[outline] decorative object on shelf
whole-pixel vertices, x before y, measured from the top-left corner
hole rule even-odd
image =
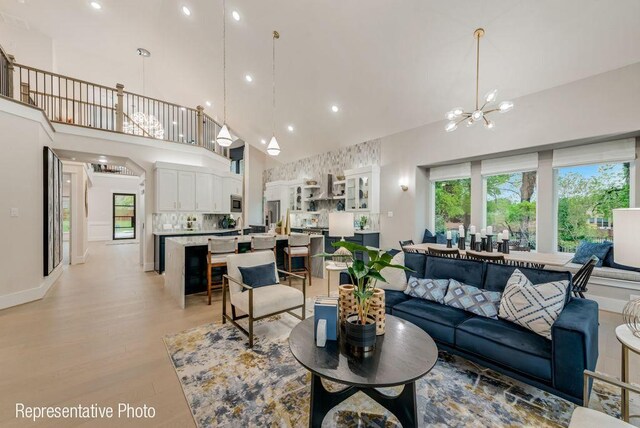
[[[485,29],[479,28],[474,31],[474,37],[477,41],[476,54],[476,97],[475,108],[473,112],[465,112],[461,107],[457,107],[447,113],[446,117],[449,121],[445,127],[446,132],[454,131],[460,123],[465,122],[467,126],[471,126],[476,122],[483,121],[486,129],[494,129],[494,123],[487,118],[489,114],[497,111],[503,113],[512,109],[514,105],[512,101],[503,101],[499,103],[497,107],[493,106],[497,99],[497,90],[492,90],[485,95],[482,106],[480,105],[479,98],[479,80],[480,58],[480,39],[485,35]]]
[[[336,175],[337,182],[338,181],[344,181],[346,177],[343,175]]]
[[[470,246],[469,244],[470,249],[475,250],[478,234],[477,235],[475,226],[471,225],[468,230],[470,237]]]
[[[345,204],[343,200],[338,200],[337,204],[336,205],[336,210],[339,211],[345,211]]]
[[[491,234],[487,234],[486,238],[486,242],[485,251],[488,252],[493,252],[493,236],[495,236]]]
[[[280,220],[276,222],[275,233],[278,234],[282,234],[282,220]]]
[[[231,146],[232,142],[232,138],[226,124],[226,54],[226,0],[223,0],[223,23],[222,27],[223,33],[223,62],[222,60],[223,68],[223,125],[217,136],[216,140],[219,145],[223,147],[227,147]]]
[[[352,280],[356,282],[353,289],[353,296],[355,297],[356,313],[347,315],[345,328],[347,344],[355,355],[365,354],[375,349],[377,324],[375,307],[380,304],[380,299],[376,304],[376,284],[378,280],[387,282],[379,272],[385,268],[408,270],[405,266],[392,264],[392,256],[387,252],[346,241],[333,242],[332,246],[345,248],[352,253],[347,269]],[[333,254],[323,253],[315,257],[332,258]],[[368,261],[364,263],[363,258],[364,254],[368,255]],[[381,308],[384,309],[384,301]]]
[[[638,226],[640,223],[640,208],[629,208],[625,209],[613,209],[613,247],[614,261],[619,264],[634,267],[640,267],[640,258],[638,254],[640,250],[640,229]],[[628,302],[623,309],[623,318],[625,323],[631,331],[636,337],[640,337],[640,299],[635,299]]]
[[[280,147],[275,136],[276,107],[276,82],[275,78],[276,64],[276,57],[275,42],[280,36],[278,32],[274,30],[273,32],[272,47],[272,113],[272,137],[267,147],[267,153],[270,155],[275,156],[279,155],[280,151]]]
[[[487,237],[485,236],[483,237],[481,237],[480,248],[479,252],[480,251],[486,251],[487,239]]]
[[[345,237],[354,237],[354,217],[353,213],[349,213],[343,212],[339,213],[329,213],[329,237],[340,237],[343,243]],[[352,259],[352,253],[347,248],[340,247],[334,253],[332,259],[335,262],[345,264]]]
[[[310,186],[314,186],[318,184],[319,183],[315,180],[310,180],[306,181],[306,184]]]
[[[368,222],[368,217],[366,216],[361,216],[359,222],[359,224],[360,230],[364,230]]]
[[[466,242],[464,225],[459,225],[458,232],[458,249],[463,250],[467,249],[466,248]]]
[[[284,226],[284,234],[289,235],[291,232],[291,223],[290,214],[290,210],[288,207],[286,214]]]

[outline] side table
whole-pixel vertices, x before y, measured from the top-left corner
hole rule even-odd
[[[639,355],[640,355],[640,338],[634,335],[627,325],[624,324],[617,327],[615,331],[616,336],[622,347],[621,374],[621,381],[629,384],[629,379],[630,375],[629,370],[629,350]],[[622,418],[625,422],[629,422],[630,417],[629,412],[629,392],[623,389],[622,392],[622,401],[621,406]]]
[[[331,272],[340,272],[345,271],[348,269],[348,265],[345,263],[326,262],[328,263],[325,264],[325,268],[327,272],[327,296],[331,295],[330,294],[331,280]]]

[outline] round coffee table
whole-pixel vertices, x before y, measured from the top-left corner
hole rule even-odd
[[[364,357],[352,356],[343,340],[327,341],[325,347],[316,347],[314,336],[314,318],[311,317],[299,323],[292,331],[289,338],[289,343],[292,354],[300,364],[312,373],[309,427],[320,427],[325,416],[331,409],[360,390],[383,406],[397,417],[403,427],[415,427],[417,423],[416,392],[415,381],[423,376],[433,368],[438,358],[438,349],[432,338],[420,328],[409,322],[387,314],[386,321],[385,334],[377,337],[375,349],[371,354]],[[322,385],[321,378],[347,385],[347,389],[337,392],[329,392]],[[387,387],[404,385],[403,391],[397,396],[387,396],[374,388]]]

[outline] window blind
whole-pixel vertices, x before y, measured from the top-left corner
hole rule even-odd
[[[629,138],[630,139],[619,140],[567,148],[553,150],[553,167],[555,168],[594,164],[608,163],[627,162],[635,160],[636,156],[635,139]]]
[[[430,168],[430,173],[429,177],[431,181],[437,181],[452,180],[466,178],[470,178],[471,172],[471,162],[464,163],[444,166],[438,167]]]
[[[530,153],[521,155],[483,160],[481,163],[481,175],[494,175],[537,170],[538,166],[538,153]]]

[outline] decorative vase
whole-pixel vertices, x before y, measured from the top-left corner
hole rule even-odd
[[[339,296],[339,318],[340,326],[343,327],[345,326],[346,320],[349,315],[357,312],[356,300],[353,292],[355,287],[351,284],[344,284],[338,286]]]
[[[385,332],[386,315],[385,310],[385,292],[383,289],[375,288],[373,294],[372,298],[370,305],[369,314],[375,318],[376,326],[376,335],[383,335]]]
[[[471,250],[475,250],[476,248],[476,239],[475,234],[471,234],[470,237],[470,246],[469,246]]]
[[[282,232],[282,228],[280,227],[276,227],[275,229],[275,233],[277,234],[281,234]]]
[[[493,235],[489,235],[488,233],[487,238],[487,239],[485,251],[489,252],[493,252],[493,243],[492,239]]]
[[[633,334],[635,336],[640,338],[640,299],[635,299],[628,302],[623,309],[623,319],[625,323]]]
[[[351,351],[356,355],[366,354],[374,350],[377,336],[376,335],[376,321],[369,315],[365,324],[361,324],[356,314],[348,315],[345,325],[345,332],[346,342],[349,346]]]
[[[502,249],[502,253],[507,254],[509,254],[509,241],[510,240],[507,239],[503,240]]]
[[[487,239],[486,237],[481,237],[481,247],[480,251],[486,251]]]

